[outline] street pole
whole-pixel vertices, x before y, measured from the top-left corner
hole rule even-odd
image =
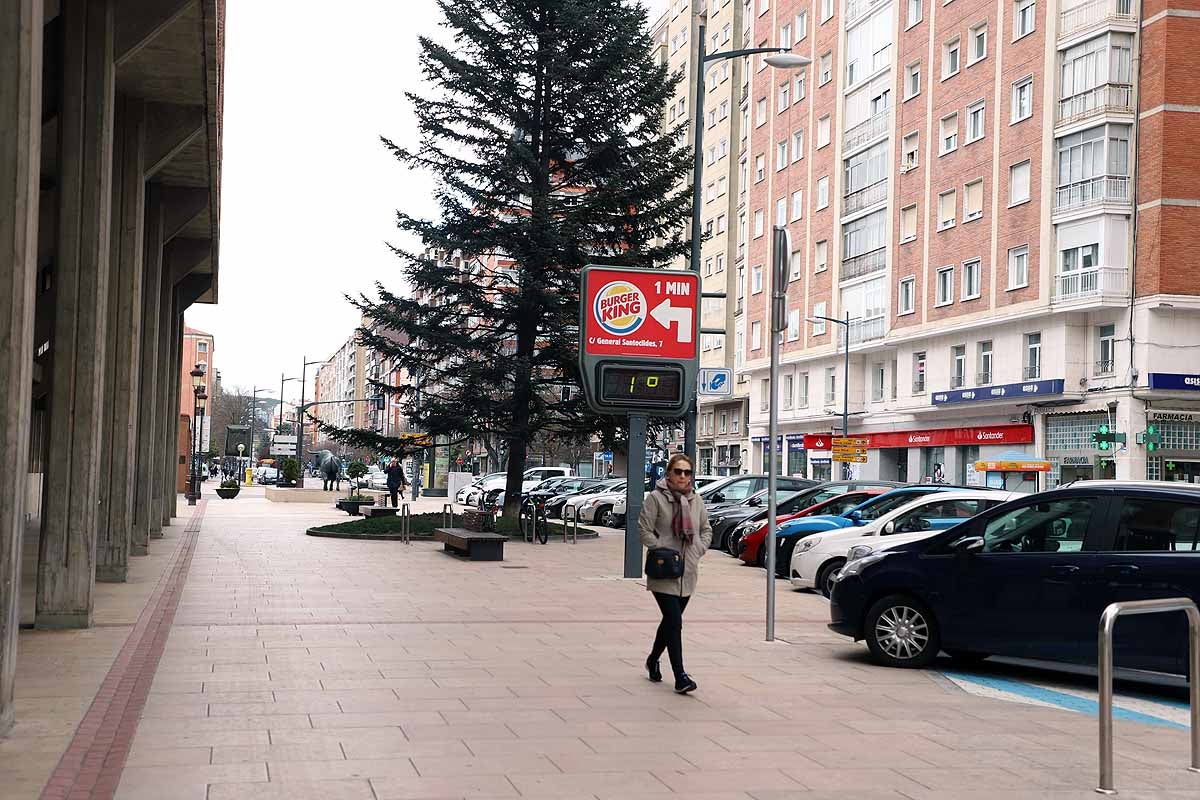
[[[842,431],[843,438],[848,438],[848,391],[850,374],[849,369],[849,345],[850,315],[847,310],[844,314],[844,369],[843,392]],[[848,462],[842,462],[842,469],[843,481],[850,478],[850,467]]]
[[[252,400],[250,408],[250,426],[249,447],[250,457],[245,469],[249,469],[254,459],[255,448],[254,439],[254,428],[257,406],[257,389],[256,385],[252,385]]]
[[[626,508],[623,578],[639,578],[642,574],[641,552],[642,548],[638,531],[638,523],[645,493],[645,464],[647,417],[643,415],[630,415],[627,464]]]
[[[698,27],[698,50],[695,73],[696,85],[693,121],[693,180],[690,258],[689,269],[700,276],[702,192],[701,188],[703,168],[703,148],[706,54],[706,26],[701,23]],[[697,463],[697,438],[698,398],[693,390],[685,420],[685,436],[684,451],[693,464]]]
[[[198,392],[194,391],[192,426],[192,439],[189,457],[190,462],[189,489],[187,496],[187,500],[189,507],[197,504],[197,482],[196,455],[199,435],[198,424]]]
[[[768,475],[766,562],[766,641],[773,642],[776,611],[776,542],[777,490],[780,454],[778,444],[778,390],[780,343],[781,333],[786,326],[787,312],[786,284],[790,250],[790,238],[785,226],[776,225],[774,229],[771,287],[772,297],[770,320],[770,362],[768,383],[770,394],[768,401],[769,420],[767,449],[768,455],[767,471]]]
[[[298,414],[297,457],[300,462],[301,468],[297,488],[303,489],[306,470],[306,460],[304,456],[304,429],[306,378],[306,366],[325,362],[318,361],[307,361],[306,356],[302,356],[302,374],[300,379],[302,384],[300,407]]]

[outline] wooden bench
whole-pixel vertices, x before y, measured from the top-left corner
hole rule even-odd
[[[503,561],[503,545],[507,540],[506,536],[493,533],[472,531],[464,528],[434,528],[434,540],[444,542],[444,551],[475,561]]]
[[[397,515],[399,508],[390,506],[365,506],[360,510],[365,510],[365,513],[368,518],[383,517],[393,517]]]

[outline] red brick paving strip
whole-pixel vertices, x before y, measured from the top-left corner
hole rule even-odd
[[[41,795],[42,800],[99,800],[114,798],[140,715],[144,706],[169,634],[189,568],[208,499],[202,499],[195,508],[169,564],[102,684],[95,698]]]

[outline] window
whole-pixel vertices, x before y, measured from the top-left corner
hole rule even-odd
[[[705,260],[704,273],[706,276],[712,274],[713,259],[710,257]]]
[[[820,10],[821,16],[821,23],[823,24],[832,18],[834,5],[833,0],[820,0],[821,4]]]
[[[719,432],[724,435],[728,430],[728,412],[721,412],[719,416]]]
[[[804,39],[807,34],[807,11],[803,11],[795,17],[795,37],[794,42],[797,43]]]
[[[923,0],[908,0],[907,5],[906,28],[910,28],[923,20]]]
[[[1123,176],[1128,174],[1129,127],[1120,125],[1100,125],[1056,140],[1058,157],[1056,206],[1063,205],[1069,207],[1087,204],[1103,198],[1108,190],[1103,185],[1107,182],[1094,180],[1106,176]]]
[[[823,176],[818,179],[817,184],[817,202],[816,206],[817,210],[825,209],[829,203],[829,176]]]
[[[960,39],[957,37],[943,44],[942,53],[942,79],[944,80],[957,74],[960,68]]]
[[[729,115],[729,101],[721,101],[718,112],[718,119],[723,120],[727,119]],[[724,155],[724,148],[722,148],[722,155]]]
[[[899,281],[898,300],[898,315],[902,315],[914,313],[915,309],[915,277],[907,277]]]
[[[199,341],[196,343],[197,353],[208,353],[208,343],[204,341]]]
[[[911,242],[915,240],[917,236],[917,206],[914,204],[901,209],[900,214],[900,239],[901,243]]]
[[[787,109],[790,104],[790,81],[782,83],[778,88],[778,100],[777,113],[782,113]]]
[[[910,170],[918,166],[919,160],[919,132],[914,132],[904,136],[902,143],[902,156],[901,169],[905,171]]]
[[[958,114],[955,113],[942,118],[940,122],[940,155],[944,155],[957,149],[958,137]]]
[[[1014,7],[1014,41],[1032,33],[1035,29],[1036,5],[1035,0],[1016,0]]]
[[[993,367],[992,361],[993,357],[993,346],[991,340],[980,342],[978,346],[978,357],[979,373],[977,376],[977,385],[988,385],[992,383]]]
[[[832,56],[831,52],[826,52],[819,57],[819,72],[818,85],[823,86],[830,82],[832,74]]]
[[[836,369],[828,366],[825,370],[825,383],[824,402],[826,406],[832,405],[836,402],[837,396],[837,386]]]
[[[956,194],[955,190],[950,190],[939,194],[938,201],[938,231],[943,230],[953,227],[956,221]]]
[[[763,210],[759,209],[754,211],[753,221],[754,227],[754,232],[753,234],[755,238],[760,237],[764,234],[764,215]]]
[[[792,43],[792,27],[791,23],[784,23],[781,28],[777,43],[781,47],[789,47]]]
[[[794,389],[793,385],[794,381],[793,375],[789,374],[783,377],[783,383],[781,395],[781,408],[790,409],[793,403],[792,401]]]
[[[1014,82],[1012,90],[1012,124],[1016,123],[1031,117],[1033,112],[1033,76]]]
[[[766,121],[767,114],[766,99],[764,98],[757,99],[755,114],[756,127],[763,125]]]
[[[937,270],[937,281],[936,285],[937,289],[936,306],[942,306],[952,303],[953,299],[954,267],[945,267]]]
[[[770,4],[770,0],[758,0],[757,6],[758,10],[758,15],[760,16],[766,13],[769,9]]]
[[[798,103],[806,98],[806,78],[804,74],[797,74],[794,79],[793,103]]]
[[[1166,552],[1195,551],[1200,548],[1200,505],[1156,498],[1126,497],[1122,502],[1114,545],[1115,551]]]
[[[788,207],[786,198],[782,197],[776,201],[776,225],[783,226],[788,222],[787,213]]]
[[[1041,370],[1041,337],[1040,332],[1025,334],[1025,366],[1023,379],[1030,380],[1040,378]]]
[[[987,51],[987,27],[986,23],[982,23],[970,29],[968,39],[969,50],[967,64],[969,66],[985,58]]]
[[[981,218],[983,215],[983,181],[980,179],[964,185],[964,198],[963,221],[967,222]]]
[[[717,196],[724,196],[727,191],[727,177],[723,175],[719,177],[717,184]]]
[[[967,107],[967,121],[966,142],[969,143],[982,139],[985,134],[985,101],[980,101]]]
[[[724,268],[725,258],[724,254],[718,254],[716,257],[716,267],[715,271],[718,273],[723,272]],[[718,219],[720,220],[724,220],[723,216]]]
[[[797,190],[791,193],[791,220],[794,221],[802,218],[803,214],[803,190]]]
[[[755,182],[761,182],[765,177],[765,156],[760,154],[755,157]]]
[[[1094,375],[1098,376],[1114,374],[1115,368],[1115,324],[1097,326],[1096,357],[1094,368]]]
[[[752,267],[751,276],[751,294],[757,294],[763,292],[763,269],[762,265],[756,265]]]
[[[817,149],[827,146],[830,142],[831,131],[830,115],[824,115],[818,119],[817,142]]]
[[[978,298],[981,294],[981,263],[980,259],[975,259],[964,262],[963,267],[963,273],[962,300],[969,300]]]
[[[913,394],[920,394],[924,392],[926,388],[926,368],[927,364],[926,353],[923,351],[913,353]]]
[[[1088,269],[1098,265],[1098,244],[1093,243],[1063,250],[1061,254],[1061,273],[1070,273],[1082,269]]]
[[[815,242],[814,249],[814,272],[819,273],[825,271],[827,267],[828,245],[827,239]]]
[[[885,382],[885,369],[883,364],[877,363],[872,366],[872,400],[877,402],[884,400]]]
[[[1009,205],[1012,206],[1029,201],[1030,197],[1030,161],[1025,161],[1010,167],[1009,184]]]
[[[718,233],[724,233],[727,229],[727,222],[726,215],[720,214],[717,219],[716,229]],[[719,255],[718,259],[723,259],[723,257]]]
[[[751,325],[751,350],[754,351],[760,350],[762,345],[762,330],[760,321],[754,321]]]
[[[797,408],[807,408],[809,404],[809,375],[807,372],[799,373],[798,379]]]
[[[760,379],[760,410],[766,411],[770,409],[770,393],[771,391],[769,379]]]
[[[792,137],[792,149],[791,158],[794,163],[804,158],[804,130],[797,130]]]
[[[921,76],[920,61],[907,66],[905,72],[904,95],[904,99],[907,100],[917,96],[920,92],[920,84]]]
[[[824,335],[826,331],[827,322],[820,318],[827,315],[827,303],[821,302],[813,305],[813,318],[814,316],[812,335],[817,336]]]
[[[1027,245],[1023,245],[1008,250],[1008,290],[1023,288],[1028,286],[1028,271],[1029,249]]]
[[[951,388],[960,388],[964,386],[966,381],[966,349],[965,345],[952,346],[951,381]]]
[[[777,172],[783,170],[788,164],[788,140],[784,139],[777,143],[776,161],[775,164]]]
[[[1073,553],[1082,551],[1093,508],[1098,504],[1095,497],[1072,497],[1055,500],[1029,503],[1001,513],[988,522],[983,532],[985,553]]]
[[[789,311],[787,319],[787,341],[795,341],[799,339],[801,326],[800,309],[794,309]]]
[[[707,119],[707,127],[711,128],[715,127],[717,120],[716,115],[716,111],[715,109],[708,112]]]

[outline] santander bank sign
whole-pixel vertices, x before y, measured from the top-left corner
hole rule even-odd
[[[952,428],[863,434],[855,433],[854,436],[868,439],[868,447],[873,449],[890,448],[952,446],[967,445],[1005,445],[1028,444],[1034,442],[1034,430],[1032,424],[1007,425]]]

